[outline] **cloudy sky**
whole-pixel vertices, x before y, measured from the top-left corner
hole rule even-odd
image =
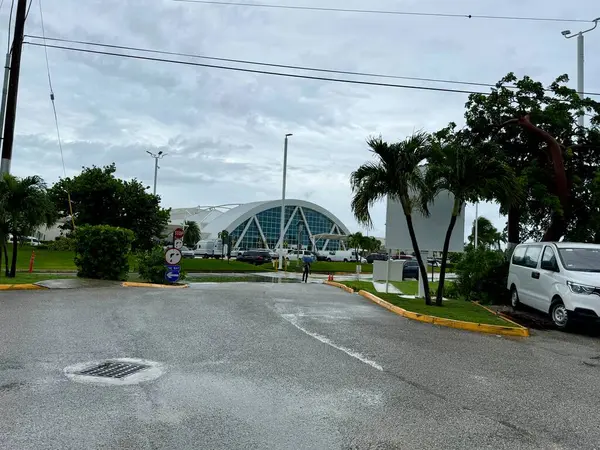
[[[466,94],[434,92],[333,83],[153,62],[49,49],[49,58],[62,136],[67,176],[77,174],[83,166],[117,163],[118,175],[153,184],[153,162],[145,150],[168,152],[160,165],[158,191],[165,206],[188,207],[280,198],[284,133],[294,133],[289,145],[288,196],[315,202],[332,211],[352,229],[359,229],[350,212],[349,174],[370,157],[364,141],[368,136],[381,134],[387,141],[402,139],[417,129],[434,131],[452,121],[462,123]],[[45,0],[43,8],[47,36],[264,62],[396,75],[494,83],[510,70],[548,83],[561,73],[569,73],[575,86],[576,42],[562,38],[561,29],[584,29],[586,24],[467,19],[284,10],[184,3],[167,0]],[[12,172],[18,175],[39,174],[52,183],[63,174],[50,102],[43,48],[24,46]],[[592,19],[600,15],[594,0],[567,2],[560,0],[507,0],[500,2],[473,0],[271,0],[279,4],[427,12]],[[600,29],[586,36],[586,91],[600,92],[600,52]],[[42,34],[38,0],[34,0],[26,27],[26,34]],[[385,226],[385,204],[373,208],[375,228],[369,232],[383,237]],[[480,212],[502,229],[505,222],[494,205],[481,205]],[[1,44],[6,45],[9,0],[0,9]],[[394,83],[474,89],[468,86],[383,80]],[[471,224],[475,214],[473,206],[467,208],[466,223]]]

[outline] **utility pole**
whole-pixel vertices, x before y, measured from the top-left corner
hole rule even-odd
[[[16,117],[18,90],[22,49],[27,5],[27,0],[18,0],[15,21],[15,26],[10,68],[11,67],[9,79],[6,108],[6,115],[4,123],[4,139],[2,143],[2,151],[0,165],[0,173],[10,173]]]
[[[284,146],[283,174],[282,195],[280,225],[279,252],[279,270],[283,270],[283,245],[284,241],[285,221],[285,198],[286,192],[287,160],[288,142],[288,138],[293,134],[289,133],[285,135]]]
[[[600,20],[600,18],[593,19],[594,26],[590,28],[574,34],[569,30],[562,31],[561,33],[565,38],[570,39],[577,36],[577,91],[580,98],[584,99],[584,34],[593,30],[597,27]],[[582,129],[584,126],[584,113],[582,110],[578,118],[578,124]]]
[[[149,151],[146,152],[155,160],[154,180],[153,193],[155,195],[156,195],[157,183],[157,176],[159,167],[158,163],[159,159],[161,159],[168,154],[161,152],[160,150],[157,155]]]

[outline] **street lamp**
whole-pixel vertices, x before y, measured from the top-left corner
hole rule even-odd
[[[577,88],[578,94],[583,100],[584,92],[584,34],[593,30],[597,27],[600,20],[600,17],[593,20],[594,24],[592,28],[587,29],[574,34],[569,30],[562,31],[561,33],[565,38],[570,39],[577,36]],[[578,119],[578,125],[583,128],[584,126],[584,115],[582,111]]]
[[[285,204],[286,182],[287,160],[288,138],[294,134],[289,133],[285,135],[284,144],[283,176],[282,195],[280,226],[279,253],[279,269],[283,271],[283,245],[284,239],[285,217]]]
[[[146,151],[151,157],[155,159],[155,163],[154,180],[153,194],[156,195],[157,181],[157,173],[159,168],[158,161],[168,154],[161,152],[160,150],[157,154],[155,154],[149,151]]]

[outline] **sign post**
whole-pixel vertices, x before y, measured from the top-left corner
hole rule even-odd
[[[180,264],[182,257],[180,249],[183,245],[184,230],[181,228],[176,228],[173,233],[173,246],[166,249],[165,254],[165,279],[167,282],[174,283],[179,280],[181,272],[181,268]]]

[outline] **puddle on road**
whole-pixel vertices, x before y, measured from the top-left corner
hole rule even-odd
[[[256,275],[245,275],[233,276],[229,275],[199,274],[194,274],[193,276],[189,276],[187,282],[192,284],[217,283],[226,283],[239,282],[258,283],[281,284],[300,283],[302,280],[295,278],[289,278],[267,277]]]

